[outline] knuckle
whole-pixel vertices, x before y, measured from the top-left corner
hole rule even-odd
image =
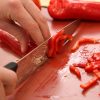
[[[8,5],[12,10],[12,8],[15,9],[17,8],[17,11],[19,9],[21,4],[20,0],[10,0],[8,1]]]

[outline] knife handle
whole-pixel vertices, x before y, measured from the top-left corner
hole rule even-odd
[[[9,62],[11,63],[6,64],[4,67],[13,71],[16,72],[18,65],[18,64],[14,62]]]

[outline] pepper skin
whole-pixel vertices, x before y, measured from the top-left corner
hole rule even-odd
[[[60,53],[62,49],[64,46],[65,41],[68,40],[72,40],[72,36],[71,36],[68,34],[64,33],[64,30],[61,31],[56,34],[56,35],[51,38],[50,39],[48,42],[48,47],[47,56],[50,57],[55,57],[56,55],[56,54]]]
[[[18,56],[21,57],[28,53],[29,52],[36,47],[36,45],[33,41],[29,41],[28,46],[28,50],[24,53],[21,52],[21,49],[19,41],[14,37],[7,32],[3,30],[0,29],[0,39],[1,43],[2,43],[14,53]]]
[[[88,2],[84,1],[78,0],[80,1],[75,0],[71,1],[73,0],[51,0],[48,8],[48,11],[52,18],[53,17],[55,19],[65,20],[66,19],[80,19],[78,18],[85,20],[91,20],[100,21],[100,2],[95,2],[89,1],[91,2],[87,1]]]
[[[81,46],[79,45],[88,44],[99,44],[100,42],[97,42],[99,41],[91,38],[83,38],[79,40],[78,40],[74,45],[71,50],[73,52],[74,52]]]
[[[97,83],[98,77],[94,77],[86,83],[85,84],[81,84],[80,87],[85,90],[86,90],[90,88]]]
[[[81,79],[81,75],[79,69],[78,68],[74,66],[70,66],[70,72],[71,72],[76,75],[79,79]]]

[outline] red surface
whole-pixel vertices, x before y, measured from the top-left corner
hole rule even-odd
[[[10,97],[9,95],[8,100],[100,100],[100,96],[98,95],[100,92],[100,85],[97,85],[88,91],[84,94],[82,94],[82,89],[78,86],[80,86],[80,83],[85,82],[92,77],[90,76],[88,76],[83,70],[82,73],[82,81],[78,80],[74,75],[70,73],[69,69],[67,64],[73,63],[73,61],[77,61],[76,62],[80,60],[80,58],[78,60],[78,56],[80,57],[79,52],[81,50],[85,47],[83,46],[80,48],[79,48],[77,52],[72,54],[70,57],[73,59],[69,59],[69,56],[70,49],[73,45],[76,40],[82,37],[100,38],[100,23],[92,22],[82,22],[80,26],[76,31],[78,34],[73,41],[66,46],[62,54],[57,55],[57,57],[49,60],[49,61],[42,66],[34,73],[33,73],[25,83],[17,88],[15,92]],[[46,10],[47,9],[43,9],[43,14],[44,12],[48,21],[51,33],[53,34],[58,30],[67,24],[70,21],[65,21],[61,22],[57,21],[53,21],[49,16]],[[18,59],[18,58],[12,55],[1,49],[0,50],[0,58],[2,61],[1,63],[0,61],[0,65],[3,65],[8,62],[11,61]],[[92,52],[94,51],[92,50],[99,51],[100,53],[100,45],[86,45],[86,48],[84,49],[87,49]],[[86,53],[88,57],[91,53]],[[69,60],[69,62],[68,63],[68,58]],[[84,62],[84,59],[83,60]]]

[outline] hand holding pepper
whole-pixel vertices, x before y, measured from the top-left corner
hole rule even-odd
[[[27,43],[30,36],[36,43],[38,45],[48,38],[49,38],[50,35],[49,32],[48,26],[46,20],[40,11],[38,7],[34,4],[33,0],[0,0],[0,29],[2,29],[8,32],[14,36],[18,39],[21,45],[21,51],[24,52],[27,50]],[[16,23],[17,21],[17,25]]]
[[[31,39],[33,39],[36,43],[38,45],[48,38],[50,37],[48,26],[46,20],[41,13],[39,9],[34,3],[32,0],[0,0],[0,41],[6,41],[3,43],[8,44],[9,47],[13,49],[16,53],[20,55],[21,52],[26,52],[28,45],[28,41]],[[7,69],[0,67],[0,100],[6,100],[6,95],[8,95],[12,93],[16,86],[17,81],[17,77],[16,73],[13,72]],[[16,42],[11,35],[15,37],[16,37],[19,42]],[[20,47],[18,43],[20,43],[21,47],[21,51],[19,47]],[[17,49],[17,53],[16,51]],[[6,31],[8,32],[5,32]]]

